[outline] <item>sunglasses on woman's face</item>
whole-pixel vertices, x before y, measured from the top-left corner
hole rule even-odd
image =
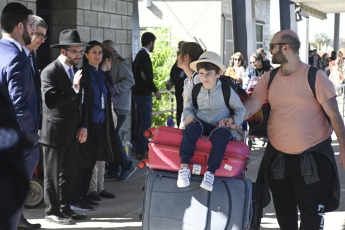
[[[234,58],[234,61],[241,61],[243,59],[239,58]]]

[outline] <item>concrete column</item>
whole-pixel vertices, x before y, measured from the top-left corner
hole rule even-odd
[[[300,52],[300,57],[303,62],[308,63],[309,53],[309,18],[307,18],[303,17],[302,21],[299,21],[298,24],[298,35],[301,43]]]
[[[280,6],[279,5],[280,19],[280,29],[283,30],[290,30],[291,28],[291,24],[290,7],[290,1],[288,0],[279,0]]]
[[[334,50],[337,51],[339,50],[339,37],[340,21],[340,15],[339,13],[335,13],[334,31]]]
[[[139,19],[138,4],[138,0],[133,0],[133,8],[132,27],[132,58],[133,62],[137,53],[140,49],[140,34]]]
[[[244,57],[244,59],[248,60],[247,51],[247,39],[248,41],[246,26],[246,1],[240,0],[232,0],[232,9],[233,29],[233,33],[234,49],[237,53],[237,51],[241,52]]]

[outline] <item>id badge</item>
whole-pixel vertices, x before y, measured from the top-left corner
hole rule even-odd
[[[101,99],[101,108],[104,109],[105,107],[104,96],[102,92]]]

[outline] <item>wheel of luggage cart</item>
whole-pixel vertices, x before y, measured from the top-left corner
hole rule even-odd
[[[32,178],[29,191],[25,202],[25,207],[28,208],[35,208],[40,206],[43,202],[44,193],[43,184],[42,180],[41,180],[37,178]]]

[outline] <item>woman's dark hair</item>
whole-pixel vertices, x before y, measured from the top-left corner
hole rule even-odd
[[[146,32],[142,34],[141,41],[142,46],[146,46],[147,45],[151,42],[154,42],[156,40],[156,36],[152,33],[150,32]]]
[[[322,55],[322,59],[325,60],[325,57],[329,56],[327,55],[329,54],[325,53]]]
[[[220,68],[216,65],[212,63],[208,62],[201,62],[197,64],[197,71],[199,71],[201,69],[205,69],[207,71],[215,70],[216,74],[218,74],[220,70]]]
[[[103,53],[102,60],[100,64],[101,67],[102,65],[106,60],[107,59],[111,60],[112,63],[113,61],[113,57],[112,53],[108,50],[107,49],[103,49]]]
[[[263,64],[263,56],[262,55],[257,53],[253,53],[250,57],[252,57],[256,59],[257,62],[258,60],[262,62]]]
[[[88,43],[88,47],[87,45],[86,48],[84,52],[85,52],[83,56],[83,67],[89,66],[88,65],[88,59],[86,57],[85,53],[89,54],[90,49],[91,49],[96,46],[100,46],[101,47],[103,51],[104,53],[104,51],[102,47],[102,44],[99,42],[95,40],[91,41]]]
[[[184,56],[187,54],[188,54],[191,60],[191,62],[198,60],[200,56],[204,51],[200,45],[194,42],[185,42],[181,47],[179,52]]]
[[[29,15],[33,15],[33,11],[27,8],[23,5],[21,3],[15,2],[11,2],[6,5],[3,10],[1,16],[1,29],[6,33],[12,33],[14,29],[20,22],[24,24],[25,27],[27,23]]]

